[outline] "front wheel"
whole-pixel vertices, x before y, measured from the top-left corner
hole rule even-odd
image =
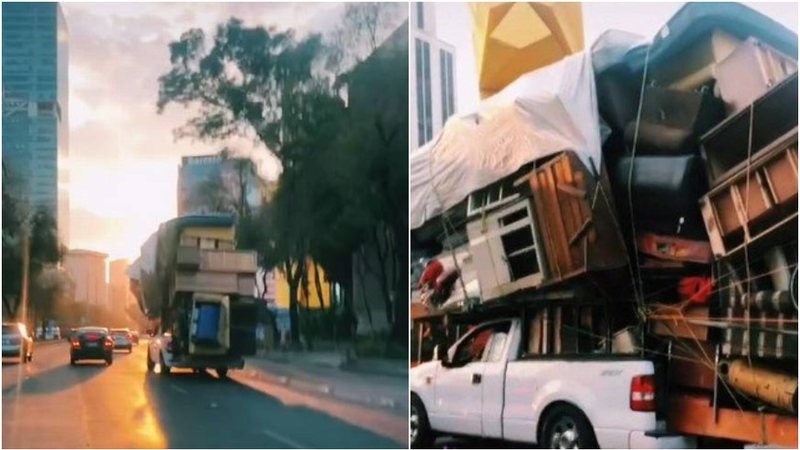
[[[545,421],[542,435],[540,441],[540,448],[559,449],[599,448],[598,447],[592,426],[584,414],[578,409],[569,405],[558,405],[547,416]]]
[[[155,364],[151,357],[151,355],[149,350],[148,348],[147,356],[147,360],[146,365],[148,373],[149,372],[153,372],[155,367]]]
[[[409,419],[409,440],[411,448],[431,448],[434,441],[434,436],[429,424],[425,408],[421,401],[416,395],[412,395],[411,400]]]

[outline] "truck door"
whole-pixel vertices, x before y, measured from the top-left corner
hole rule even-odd
[[[509,334],[511,324],[510,320],[494,324],[491,336],[484,355],[483,372],[481,379],[482,391],[482,432],[484,437],[491,438],[503,438],[502,423],[502,415],[504,403],[505,370],[508,358]]]
[[[439,431],[479,436],[481,435],[481,418],[483,359],[489,339],[493,331],[493,323],[471,330],[451,351],[450,363],[445,366],[440,367],[436,375],[435,396],[435,404],[430,413],[431,424]]]

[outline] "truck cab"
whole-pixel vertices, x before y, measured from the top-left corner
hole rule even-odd
[[[634,355],[616,355],[603,353],[568,356],[553,356],[530,351],[533,345],[541,346],[541,335],[536,336],[521,318],[514,317],[485,322],[473,327],[449,348],[438,346],[433,360],[412,368],[410,372],[411,406],[410,442],[413,448],[429,447],[437,434],[463,435],[533,444],[546,448],[690,448],[696,444],[691,438],[666,433],[664,422],[656,418],[656,392],[654,363]]]

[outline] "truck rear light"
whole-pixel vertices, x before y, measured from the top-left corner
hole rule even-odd
[[[651,412],[655,411],[656,407],[655,396],[655,379],[653,375],[640,375],[632,378],[630,392],[630,409],[634,411]]]

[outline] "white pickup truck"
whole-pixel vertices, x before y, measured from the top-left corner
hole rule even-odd
[[[523,323],[519,318],[487,321],[467,333],[438,358],[415,367],[410,372],[411,405],[410,424],[410,439],[412,448],[430,448],[437,434],[468,436],[534,444],[544,448],[690,448],[697,446],[693,438],[667,433],[664,422],[656,419],[654,364],[650,361],[631,357],[606,355],[584,358],[568,358],[556,356],[526,356],[523,346]]]

